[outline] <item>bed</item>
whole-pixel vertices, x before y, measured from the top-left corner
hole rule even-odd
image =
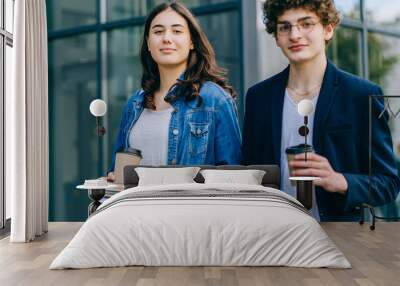
[[[90,216],[72,240],[50,265],[50,269],[113,267],[138,265],[151,266],[272,266],[350,268],[350,263],[322,229],[317,221],[313,219],[299,202],[279,190],[279,168],[275,166],[200,166],[202,171],[215,169],[222,170],[264,170],[260,185],[233,182],[229,183],[204,182],[203,176],[199,172],[192,183],[138,185],[139,177],[134,166],[127,166],[124,171],[124,183],[127,189],[104,202],[94,214]]]

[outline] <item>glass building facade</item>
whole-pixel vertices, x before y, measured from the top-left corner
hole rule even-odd
[[[145,17],[153,7],[164,1],[154,0],[87,0],[83,1],[69,0],[47,0],[49,41],[50,177],[50,221],[77,221],[86,219],[86,208],[89,202],[86,193],[74,188],[84,180],[106,174],[123,106],[134,90],[140,87],[141,67],[139,57],[139,51]],[[215,49],[218,63],[228,70],[230,82],[239,94],[238,105],[241,122],[243,118],[245,90],[252,84],[280,71],[287,63],[275,46],[274,39],[266,34],[261,15],[261,0],[187,0],[181,2],[187,5],[197,17]],[[386,94],[400,94],[400,66],[398,62],[400,58],[400,7],[397,0],[384,0],[385,4],[375,0],[334,0],[343,15],[343,20],[328,50],[328,57],[342,69],[379,83]],[[100,140],[96,137],[95,120],[89,113],[89,103],[96,98],[102,98],[108,103],[108,111],[102,122],[108,131]],[[393,119],[392,125],[395,151],[400,149],[400,125]],[[391,216],[399,215],[400,208],[395,203],[379,210]]]

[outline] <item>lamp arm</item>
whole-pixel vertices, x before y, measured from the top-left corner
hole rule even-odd
[[[304,138],[305,136],[305,162],[307,162],[307,137],[308,133],[307,135],[308,132],[306,132]],[[304,116],[304,123],[307,130],[308,126],[307,128],[308,123],[308,116]]]
[[[98,116],[96,116],[96,128],[97,136],[99,136],[99,137],[104,135],[106,132],[105,128],[102,126],[100,126],[100,120]]]

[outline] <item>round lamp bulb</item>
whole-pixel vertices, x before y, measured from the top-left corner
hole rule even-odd
[[[307,116],[311,114],[314,110],[314,106],[311,100],[305,99],[304,99],[299,102],[297,107],[298,111],[299,114],[303,116]]]
[[[97,117],[101,117],[105,115],[107,111],[107,107],[106,102],[100,99],[96,99],[92,101],[89,108],[92,115]]]

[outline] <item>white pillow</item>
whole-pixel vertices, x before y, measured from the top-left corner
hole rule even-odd
[[[139,179],[138,186],[159,185],[172,184],[176,184],[195,183],[193,179],[195,178],[200,169],[199,167],[193,167],[171,168],[154,168],[138,167],[134,169],[138,173]]]
[[[242,184],[257,185],[261,185],[264,176],[266,172],[261,170],[217,170],[211,169],[209,170],[203,170],[200,172],[204,178],[206,183],[233,183]]]

